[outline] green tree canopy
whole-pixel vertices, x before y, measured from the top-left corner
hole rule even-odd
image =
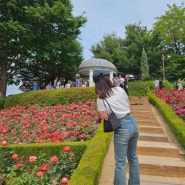
[[[140,65],[142,49],[144,46],[148,46],[149,41],[148,40],[147,35],[147,31],[146,27],[142,27],[139,22],[138,24],[130,24],[126,26],[125,27],[125,38],[121,38],[117,37],[115,33],[114,34],[106,35],[102,38],[104,39],[94,46],[91,47],[91,50],[95,57],[99,58],[103,58],[108,60],[114,64],[118,69],[119,71],[124,73],[127,74],[127,73],[139,75],[140,73]]]
[[[45,79],[75,71],[83,58],[82,55],[82,46],[77,40],[78,35],[81,33],[80,28],[86,23],[86,18],[82,15],[76,17],[72,15],[73,6],[69,0],[36,0],[32,1],[26,0],[21,0],[17,1],[11,0],[7,1],[3,0],[0,3],[0,39],[1,37],[0,46],[0,86],[1,98],[6,95],[6,84],[18,83],[21,81],[28,81],[33,80],[33,78]]]
[[[165,12],[165,14],[161,16],[156,18],[157,21],[154,25],[154,30],[159,32],[162,38],[163,42],[161,43],[161,47],[163,47],[163,49],[168,50],[173,53],[180,54],[180,55],[185,54],[185,12],[185,8],[183,4],[180,6],[173,4],[172,6],[168,5],[169,10]]]
[[[174,4],[172,6],[168,5],[166,6],[170,9],[164,13],[166,14],[156,18],[157,22],[155,23],[152,31],[159,34],[161,38],[161,41],[158,48],[161,50],[161,54],[164,53],[165,72],[167,79],[172,80],[176,80],[179,78],[183,79],[184,77],[185,79],[185,70],[184,72],[185,66],[185,33],[185,8],[183,2],[180,7]]]

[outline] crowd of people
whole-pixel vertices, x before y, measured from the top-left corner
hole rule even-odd
[[[88,86],[88,82],[84,79],[82,78],[81,80],[79,76],[77,76],[75,81],[71,81],[71,80],[66,81],[65,78],[59,78],[57,77],[55,78],[53,86],[52,86],[51,81],[49,85],[48,83],[48,89],[54,88],[55,89],[69,88],[74,87],[84,87]]]
[[[65,78],[61,77],[55,77],[54,82],[53,80],[53,84],[51,80],[47,85],[45,82],[42,82],[41,84],[37,81],[33,81],[33,83],[31,87],[31,89],[27,89],[25,85],[24,84],[20,86],[20,90],[23,92],[26,92],[30,90],[35,90],[52,89],[61,89],[65,88],[80,87],[85,87],[89,86],[88,80],[84,79],[85,78],[80,78],[78,75],[75,80],[76,81],[67,80],[66,82]],[[127,94],[128,95],[129,95],[128,88],[128,79],[129,81],[128,75],[125,75],[125,77],[122,77],[121,73],[120,75],[114,75],[112,81],[115,86],[119,86],[125,90]]]
[[[88,86],[88,82],[84,79],[80,79],[80,78],[81,77],[77,76],[75,81],[71,81],[71,80],[66,81],[65,78],[61,77],[56,77],[53,82],[53,84],[51,80],[47,85],[45,82],[42,82],[41,84],[37,81],[33,81],[31,88],[27,89],[25,84],[24,84],[20,86],[20,90],[23,92],[26,92],[30,90],[35,90],[52,89],[60,89],[64,88],[79,87],[84,87]]]
[[[119,76],[115,75],[112,80],[112,81],[115,86],[118,86],[124,89],[128,96],[129,96],[128,85],[128,79],[129,81],[128,75],[124,75],[126,76],[124,77],[123,78],[121,74],[117,75]]]

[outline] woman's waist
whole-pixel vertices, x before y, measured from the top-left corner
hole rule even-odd
[[[116,114],[117,118],[120,119],[127,117],[129,114],[130,116],[130,112],[125,113],[120,115],[121,114]]]

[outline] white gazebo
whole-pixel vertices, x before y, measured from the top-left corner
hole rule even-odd
[[[93,86],[93,73],[97,71],[102,71],[106,74],[109,74],[110,79],[112,80],[114,72],[116,75],[117,71],[117,70],[113,63],[110,62],[104,59],[94,58],[91,59],[87,60],[82,62],[79,67],[78,70],[78,74],[82,75],[83,76],[89,77],[89,86]]]

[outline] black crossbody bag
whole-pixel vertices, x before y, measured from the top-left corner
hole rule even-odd
[[[111,132],[116,130],[120,128],[121,126],[120,122],[112,110],[107,100],[105,98],[105,100],[107,103],[111,111],[111,112],[109,115],[107,109],[106,109],[108,116],[108,120],[104,120],[104,132]],[[106,108],[106,106],[104,100],[103,100],[105,108]]]

